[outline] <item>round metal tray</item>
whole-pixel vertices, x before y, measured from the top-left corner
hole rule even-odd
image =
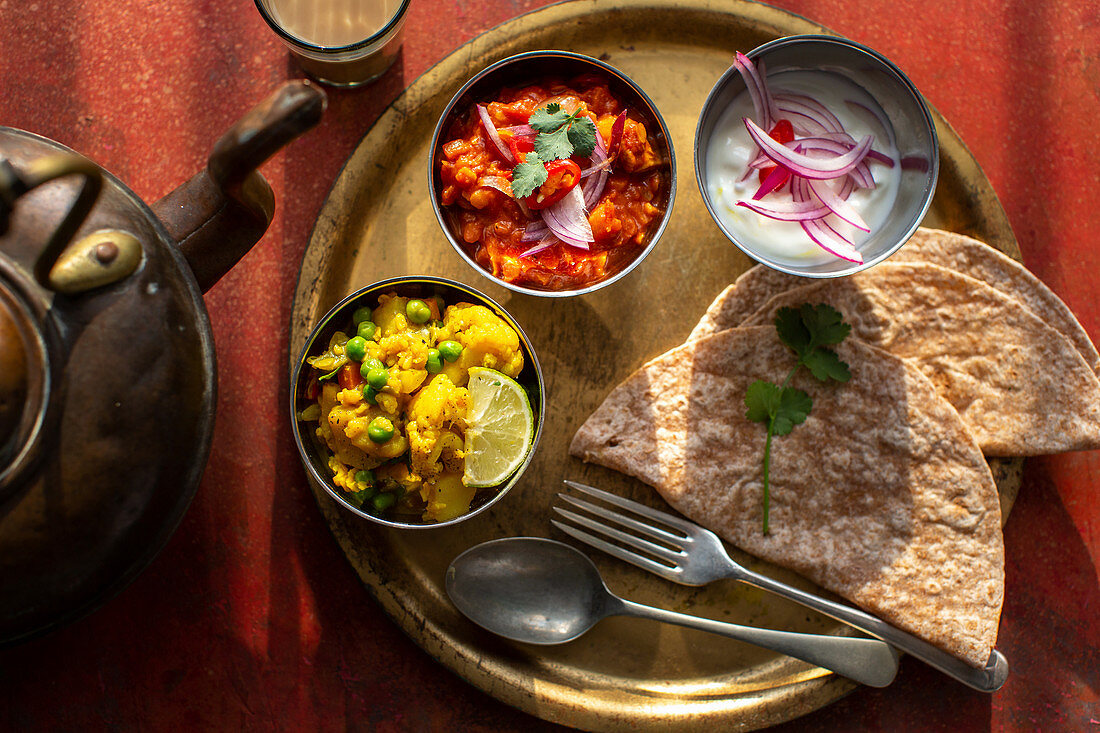
[[[724,238],[707,214],[695,184],[689,151],[702,102],[737,50],[747,51],[772,38],[799,33],[829,33],[824,27],[768,6],[734,0],[707,1],[575,0],[522,15],[470,41],[414,82],[379,119],[347,162],[319,216],[303,261],[292,313],[290,354],[297,355],[310,329],[331,306],[354,289],[387,277],[408,274],[437,274],[471,284],[501,303],[529,334],[546,373],[547,405],[543,439],[532,465],[507,500],[471,521],[433,533],[390,531],[360,520],[314,487],[319,507],[346,556],[386,612],[423,650],[490,695],[544,719],[592,730],[749,730],[791,719],[835,701],[855,685],[828,671],[770,652],[702,633],[635,619],[608,619],[578,641],[558,647],[526,646],[497,638],[463,618],[444,595],[444,571],[455,555],[484,540],[517,535],[564,537],[550,527],[551,504],[563,478],[573,478],[666,509],[649,486],[571,458],[566,450],[572,435],[610,389],[648,359],[682,342],[715,295],[753,263]],[[438,115],[466,79],[496,60],[531,49],[565,49],[601,58],[632,77],[653,99],[666,119],[679,155],[678,194],[670,224],[654,251],[630,276],[601,291],[579,298],[550,299],[514,294],[488,281],[457,256],[439,229],[428,195],[429,142]],[[838,632],[842,625],[745,586],[722,581],[698,590],[677,586],[609,558],[593,555],[611,589],[632,600],[725,620],[809,632]],[[955,132],[934,112],[942,150],[938,191],[925,224],[969,234],[1020,258],[1013,233],[988,181]],[[1019,484],[1020,460],[994,464],[1006,517]],[[738,554],[750,566],[808,589],[814,586],[788,572]]]

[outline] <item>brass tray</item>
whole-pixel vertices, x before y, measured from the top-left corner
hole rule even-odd
[[[695,184],[691,153],[697,117],[706,94],[739,49],[745,52],[770,39],[797,33],[828,33],[828,29],[777,9],[738,0],[574,0],[522,15],[470,41],[415,81],[380,118],[349,159],[321,211],[304,257],[292,311],[290,353],[295,358],[312,326],[343,296],[376,280],[403,274],[435,274],[468,283],[500,302],[528,332],[544,368],[548,398],[543,437],[532,465],[510,496],[491,511],[455,527],[426,533],[390,531],[360,520],[314,487],[317,502],[341,548],[385,611],[424,651],[488,694],[546,720],[597,730],[750,730],[791,719],[833,702],[856,685],[823,669],[730,640],[638,619],[608,619],[578,641],[558,647],[535,647],[501,640],[464,619],[449,602],[443,588],[445,568],[458,553],[482,541],[507,536],[562,536],[550,527],[551,504],[563,478],[577,479],[659,507],[665,506],[650,488],[621,475],[571,459],[566,449],[574,431],[613,387],[647,359],[682,342],[714,296],[752,263],[723,237],[707,214]],[[494,61],[519,52],[543,48],[564,49],[602,58],[632,77],[654,99],[670,129],[678,160],[678,191],[671,223],[651,255],[627,278],[585,297],[552,300],[510,293],[473,271],[450,247],[438,227],[428,195],[429,144],[434,124],[449,99],[469,77]],[[592,553],[610,588],[629,599],[720,619],[809,632],[841,632],[842,625],[745,586],[720,582],[698,590],[673,585],[618,561]],[[990,184],[955,132],[934,112],[941,144],[941,173],[936,197],[925,223],[975,236],[1019,258],[1015,239]],[[1020,460],[995,465],[1006,515],[1019,484]],[[750,566],[808,589],[814,586],[792,574],[740,555]]]

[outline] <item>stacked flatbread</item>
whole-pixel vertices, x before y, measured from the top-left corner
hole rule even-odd
[[[574,456],[619,470],[654,486],[671,506],[750,553],[796,571],[897,626],[917,634],[975,666],[984,666],[995,643],[1003,590],[1003,544],[996,487],[983,456],[1029,455],[1100,447],[1100,357],[1070,311],[1050,290],[1016,263],[975,239],[922,229],[891,261],[846,278],[813,282],[754,267],[717,298],[685,344],[649,362],[614,389],[576,433],[570,449]],[[837,351],[853,370],[848,384],[819,384],[802,369],[793,384],[811,394],[815,405],[805,423],[771,444],[770,533],[761,532],[764,427],[745,418],[744,391],[757,378],[780,383],[794,364],[794,355],[779,342],[772,325],[777,309],[804,303],[834,305],[854,329]]]

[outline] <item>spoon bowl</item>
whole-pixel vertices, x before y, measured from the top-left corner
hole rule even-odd
[[[446,573],[446,591],[455,605],[463,614],[486,630],[515,641],[546,645],[565,643],[581,636],[607,615],[607,601],[610,594],[594,564],[582,553],[565,544],[537,538],[520,537],[495,540],[475,546],[455,559]]]

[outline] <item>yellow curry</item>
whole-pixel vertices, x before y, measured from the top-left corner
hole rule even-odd
[[[325,353],[306,359],[313,371],[305,393],[311,404],[299,414],[303,420],[317,421],[316,436],[332,451],[328,463],[334,482],[352,504],[369,512],[405,522],[416,516],[424,522],[443,522],[468,512],[477,490],[463,484],[466,417],[470,399],[466,387],[470,367],[488,367],[515,378],[525,366],[519,336],[507,323],[487,307],[463,302],[446,307],[441,298],[410,299],[391,292],[380,296],[376,308],[358,308],[353,315],[354,334],[335,332]]]

